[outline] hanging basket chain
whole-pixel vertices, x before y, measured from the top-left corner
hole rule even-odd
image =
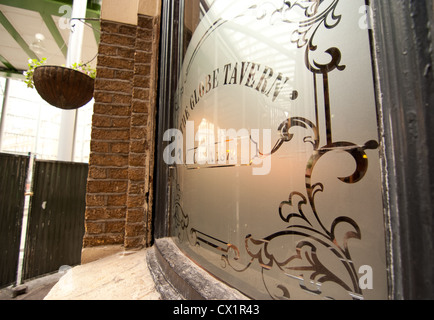
[[[95,28],[89,23],[85,22],[86,21],[100,21],[100,19],[98,18],[71,18],[70,21],[75,20],[77,20],[81,22],[86,26],[87,26],[97,32],[101,33],[101,31]],[[92,59],[85,63],[83,63],[83,66],[86,66],[94,60],[95,60],[98,54],[97,52],[94,57]],[[71,32],[75,32],[74,31],[75,24],[71,24]]]

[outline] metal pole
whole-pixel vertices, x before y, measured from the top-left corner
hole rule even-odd
[[[82,49],[84,30],[84,23],[83,23],[75,18],[86,18],[87,0],[74,0],[73,3],[72,12],[71,21],[71,29],[68,47],[66,66],[69,67],[76,62],[80,62],[81,57],[82,53]]]
[[[29,163],[27,171],[26,187],[25,194],[25,202],[23,212],[21,232],[20,247],[19,258],[15,286],[22,285],[23,283],[24,259],[26,246],[27,234],[27,227],[30,210],[30,199],[33,195],[32,185],[33,181],[33,173],[34,166],[36,159],[36,154],[29,153]]]
[[[61,117],[61,122],[58,147],[58,160],[65,161],[73,161],[75,145],[75,137],[77,117],[78,110],[62,110]],[[73,63],[80,62],[81,58],[84,29],[84,24],[78,20],[73,20],[70,34],[66,63],[66,67],[71,67]],[[71,18],[86,18],[87,0],[74,0],[73,3]]]
[[[9,85],[10,79],[6,77],[5,86],[3,100],[2,105],[2,109],[0,121],[0,152],[2,149],[3,137],[4,133],[5,119],[6,117],[7,105],[9,94]]]

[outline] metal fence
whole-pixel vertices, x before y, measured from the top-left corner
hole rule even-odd
[[[20,240],[25,198],[25,187],[30,156],[25,156],[2,154],[0,152],[0,288],[14,283],[16,279],[20,246]]]
[[[28,211],[24,207],[25,184],[30,157],[25,157],[20,163],[15,156],[6,155],[0,158],[1,189],[0,194],[0,222],[2,230],[0,246],[2,251],[0,267],[1,280],[0,287],[4,287],[9,285],[57,271],[63,265],[71,266],[80,264],[81,258],[82,240],[84,232],[85,195],[88,170],[88,165],[84,163],[74,163],[68,162],[35,160],[31,167],[32,189]],[[25,243],[20,245],[24,252],[24,260],[19,265],[20,238]],[[14,233],[10,231],[7,239],[3,239],[3,229],[15,229]],[[16,208],[14,215],[5,213],[10,212],[9,207]],[[6,179],[6,173],[17,172],[11,176]],[[5,161],[11,158],[15,159],[16,164],[12,164],[13,160]],[[24,229],[21,222],[25,220]],[[22,168],[18,172],[15,167]],[[21,228],[25,234],[21,236]],[[15,190],[11,187],[16,185]]]

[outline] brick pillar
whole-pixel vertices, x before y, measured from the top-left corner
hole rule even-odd
[[[101,34],[97,65],[97,77],[95,81],[94,102],[94,112],[92,120],[91,149],[89,161],[89,174],[87,188],[85,221],[86,231],[84,239],[84,247],[111,244],[123,244],[124,238],[127,193],[128,185],[128,161],[130,130],[132,79],[134,71],[134,59],[136,27],[115,22],[101,21]]]
[[[156,85],[155,81],[158,62],[158,54],[159,31],[159,19],[139,14],[138,19],[133,84],[131,120],[129,164],[128,180],[129,178],[125,232],[125,247],[149,246],[151,242],[152,200],[152,186],[154,135],[156,92]]]
[[[124,245],[126,249],[151,245],[152,199],[152,183],[155,118],[156,91],[158,60],[159,18],[139,15],[137,25],[101,20],[101,34],[98,57],[94,96],[95,101],[92,123],[91,148],[86,201],[84,248],[105,245]]]

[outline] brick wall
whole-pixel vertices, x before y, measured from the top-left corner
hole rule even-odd
[[[91,146],[86,202],[84,247],[118,244],[130,248],[150,245],[151,239],[153,150],[158,56],[159,18],[138,15],[138,26],[108,21],[101,21],[101,38],[99,48],[94,96],[95,102],[92,123]]]

